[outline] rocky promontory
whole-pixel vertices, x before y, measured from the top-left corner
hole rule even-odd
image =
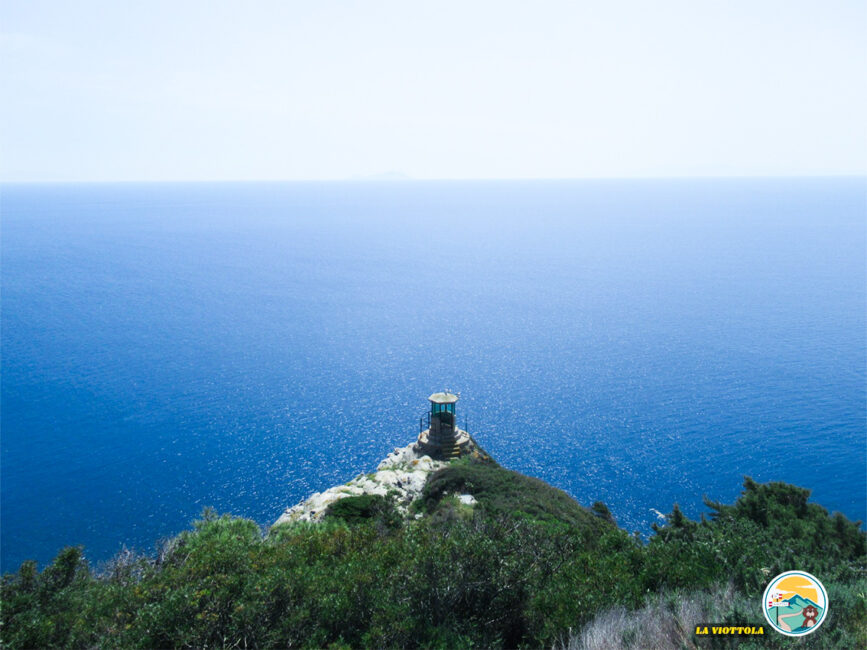
[[[761,613],[762,594],[782,547],[799,569],[823,578],[833,601],[834,615],[813,636],[815,648],[866,648],[867,612],[863,605],[867,539],[860,525],[808,501],[809,490],[781,483],[760,484],[745,478],[743,494],[732,506],[705,500],[712,516],[692,521],[676,506],[648,543],[620,528],[603,502],[586,508],[562,490],[499,465],[459,430],[451,438],[423,431],[416,442],[391,452],[373,472],[312,496],[286,511],[266,535],[254,521],[208,511],[191,528],[165,543],[155,558],[126,552],[95,572],[78,546],[67,547],[41,573],[33,561],[0,580],[0,648],[329,648],[347,650],[358,648],[568,648],[574,650],[707,647],[706,638],[692,633],[704,621],[726,621],[760,631],[762,645],[783,648]]]
[[[294,506],[287,508],[273,525],[292,522],[321,521],[330,505],[344,498],[366,495],[392,496],[399,512],[405,515],[411,503],[421,496],[429,475],[448,466],[450,461],[439,458],[427,441],[425,430],[416,441],[402,448],[396,448],[378,464],[376,471],[366,474],[360,474],[345,484],[334,486],[322,492],[317,492]],[[477,459],[489,458],[467,432],[458,429],[456,436],[462,455]],[[461,495],[465,503],[475,502],[471,495]]]

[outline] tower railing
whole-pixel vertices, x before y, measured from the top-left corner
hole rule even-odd
[[[419,419],[419,433],[423,432],[426,429],[430,429],[430,419],[431,415],[430,411],[426,411]],[[468,432],[468,418],[466,413],[464,413],[464,425],[463,430]],[[455,417],[455,427],[459,429],[457,422],[457,417]]]

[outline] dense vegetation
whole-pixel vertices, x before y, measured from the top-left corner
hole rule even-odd
[[[98,574],[90,569],[79,548],[67,548],[40,573],[31,561],[3,579],[0,637],[5,647],[332,647],[536,647],[569,642],[567,630],[573,629],[572,647],[581,647],[580,631],[605,629],[599,621],[619,619],[621,624],[606,631],[637,643],[665,608],[707,594],[715,609],[696,610],[701,617],[712,611],[724,623],[765,625],[758,602],[769,577],[794,567],[821,577],[830,594],[829,619],[804,647],[865,647],[867,623],[866,538],[858,525],[807,502],[809,491],[779,483],[760,485],[747,478],[743,495],[732,506],[710,503],[711,517],[698,522],[688,520],[677,507],[646,545],[615,526],[603,503],[588,511],[559,490],[489,463],[459,461],[431,477],[410,518],[403,518],[387,498],[364,496],[344,499],[330,507],[325,523],[278,526],[263,537],[255,523],[209,512],[189,531],[169,542],[155,558],[121,554]],[[697,641],[674,615],[671,626],[687,645]],[[784,647],[785,637],[769,632],[758,645]],[[472,493],[479,503],[469,507],[455,498],[457,493]]]

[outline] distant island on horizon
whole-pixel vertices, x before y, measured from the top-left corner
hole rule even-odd
[[[417,180],[404,173],[397,171],[387,171],[383,172],[370,174],[359,174],[351,176],[346,180],[357,181],[392,181]]]

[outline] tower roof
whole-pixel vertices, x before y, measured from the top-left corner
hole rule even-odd
[[[452,393],[448,392],[439,392],[433,394],[428,398],[430,402],[441,404],[455,403],[458,399],[458,396]]]

